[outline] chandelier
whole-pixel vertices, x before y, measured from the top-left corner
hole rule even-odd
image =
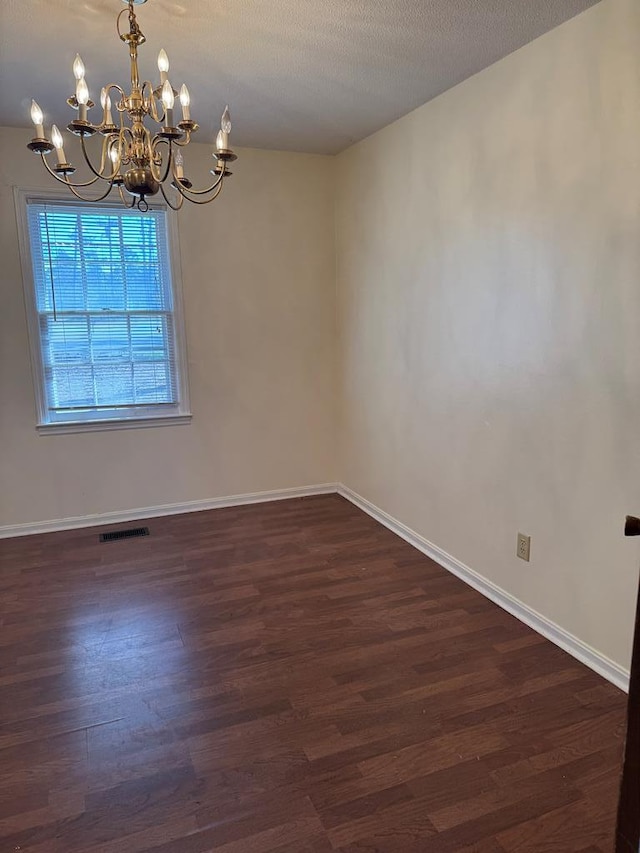
[[[116,187],[125,206],[148,210],[147,198],[160,192],[169,206],[175,210],[180,209],[185,199],[197,204],[208,204],[219,195],[225,178],[231,175],[226,164],[238,159],[229,146],[231,123],[228,105],[224,110],[213,156],[217,164],[210,172],[214,177],[210,186],[196,190],[186,176],[182,148],[188,145],[199,126],[191,118],[189,93],[185,84],[176,92],[168,79],[169,61],[164,49],[158,54],[159,86],[147,81],[141,83],[138,68],[138,48],[147,40],[138,25],[134,7],[147,0],[122,0],[129,6],[117,16],[116,27],[120,39],[128,45],[131,63],[129,94],[117,84],[111,83],[101,90],[102,121],[95,125],[88,120],[88,111],[96,105],[90,100],[82,59],[77,55],[73,64],[77,91],[66,103],[78,114],[66,128],[79,139],[83,157],[91,173],[90,180],[74,184],[70,179],[77,169],[66,160],[62,134],[55,124],[51,128],[51,140],[45,136],[43,112],[34,100],[31,106],[31,117],[37,131],[27,148],[39,154],[48,172],[80,199],[87,201],[102,201]],[[98,133],[103,138],[93,161],[88,154],[86,140]],[[97,197],[86,198],[81,191],[98,183],[102,194]],[[179,98],[182,114],[181,120],[174,122],[175,98]],[[121,32],[121,18],[128,13],[129,32]],[[55,148],[57,161],[53,167],[46,158]],[[146,126],[145,120],[156,125],[155,133]],[[114,106],[117,114],[115,122],[112,110]]]

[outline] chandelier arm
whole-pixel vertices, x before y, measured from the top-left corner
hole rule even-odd
[[[165,182],[169,174],[173,160],[172,142],[161,137],[155,136],[151,142],[151,152],[152,156],[150,160],[150,165],[152,172],[161,185]],[[168,155],[164,175],[160,176],[160,171],[158,170],[157,176],[154,171],[155,167],[154,158],[160,144],[166,144],[168,148]]]
[[[150,105],[149,96],[147,93],[147,89],[150,85],[150,81],[144,80],[140,88],[142,99],[142,106],[146,114],[150,114]]]
[[[220,181],[216,186],[216,188],[211,197],[203,200],[192,198],[187,193],[191,192],[179,186],[178,189],[181,195],[188,201],[193,204],[202,205],[208,204],[215,200],[220,194],[224,185]]]
[[[126,165],[131,162],[131,156],[124,156],[125,140],[129,139],[129,145],[133,146],[135,140],[130,127],[125,126],[122,121],[121,130],[119,136],[118,146],[120,153],[121,164],[122,163]]]
[[[102,141],[101,148],[101,155],[99,171],[101,175],[104,175],[105,170],[106,158],[108,143],[108,137],[104,136]],[[115,176],[113,173],[113,164],[112,162],[111,167],[112,174],[108,180],[110,180]]]
[[[110,183],[105,193],[100,196],[96,197],[86,197],[79,193],[72,184],[65,182],[75,197],[83,201],[90,202],[98,202],[104,200],[108,196],[111,191],[113,187],[113,183]]]
[[[118,158],[117,162],[111,161],[112,170],[110,175],[105,179],[113,182],[120,172],[120,165],[122,161],[121,156],[121,134],[117,133],[104,138],[100,171],[103,173],[109,157],[109,148],[118,150]]]
[[[145,110],[152,120],[161,126],[164,116],[164,112],[162,118],[158,115],[157,105],[154,93],[153,83],[151,81],[145,80],[142,85],[141,90],[144,102]],[[145,95],[145,91],[148,86],[149,94]]]
[[[113,140],[107,140],[111,142],[111,146],[109,152],[109,156],[111,155],[111,151],[116,150],[117,152],[117,162],[113,163],[112,160],[113,170],[113,177],[115,178],[119,171],[123,159],[122,155],[123,143],[122,127],[121,130],[117,135],[114,134]]]
[[[66,177],[61,178],[49,165],[44,154],[41,154],[41,158],[44,165],[47,170],[55,180],[70,188],[83,188],[91,186],[97,182],[98,178],[94,177],[90,181],[72,184]]]
[[[191,130],[184,130],[184,139],[180,140],[173,140],[174,144],[179,147],[186,147],[190,143],[191,139]]]
[[[105,179],[113,182],[119,171],[119,165],[120,161],[119,150],[120,152],[119,134],[113,134],[103,138],[100,171],[100,173],[104,175],[105,167],[110,159],[109,154],[109,150],[115,147],[118,149],[118,163],[111,162],[111,174]],[[114,146],[115,137],[117,137],[117,142]]]
[[[84,138],[84,134],[80,136],[81,142],[81,149],[86,163],[93,174],[100,180],[110,181],[116,176],[112,174],[109,178],[103,174],[105,162],[105,150],[106,138],[103,140],[100,171],[96,170],[91,162],[87,153]]]
[[[178,193],[178,201],[177,205],[172,202],[164,188],[164,185],[161,184],[160,189],[165,201],[170,208],[175,211],[179,211],[182,207],[184,202],[184,196],[180,193]]]
[[[115,83],[111,83],[105,87],[107,94],[113,89],[117,90],[120,96],[120,101],[115,104],[116,111],[123,113],[126,109],[124,103],[126,95],[122,87]]]
[[[197,190],[191,189],[187,191],[190,194],[184,196],[191,201],[196,201],[190,198],[190,195],[195,195],[199,196],[203,195],[207,195],[222,186],[223,181],[226,176],[226,163],[223,167],[222,171],[215,182],[208,188],[201,190]]]

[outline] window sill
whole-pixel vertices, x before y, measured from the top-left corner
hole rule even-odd
[[[116,420],[102,420],[61,422],[46,424],[39,424],[36,428],[38,433],[43,435],[106,431],[124,429],[137,429],[172,426],[186,425],[190,423],[192,419],[191,413],[176,415],[156,416]]]

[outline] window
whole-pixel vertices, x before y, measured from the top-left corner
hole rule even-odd
[[[23,257],[31,342],[37,391],[38,427],[49,431],[126,426],[143,426],[189,419],[179,298],[171,262],[168,215],[164,208],[151,209],[146,213],[98,203],[71,202],[23,195]]]

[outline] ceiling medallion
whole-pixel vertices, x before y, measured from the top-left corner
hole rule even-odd
[[[128,6],[118,14],[116,25],[120,39],[128,45],[131,63],[129,94],[112,82],[101,90],[102,121],[96,125],[88,120],[88,111],[96,105],[90,100],[82,58],[78,54],[72,66],[77,85],[75,94],[66,101],[77,114],[66,129],[79,138],[84,159],[92,174],[88,181],[74,184],[69,178],[76,170],[66,159],[62,135],[56,125],[52,126],[50,139],[45,136],[43,112],[36,102],[32,100],[31,117],[36,129],[35,136],[27,146],[40,156],[48,172],[77,197],[89,201],[102,201],[116,187],[125,206],[148,210],[147,198],[160,192],[169,206],[176,210],[187,200],[197,204],[208,204],[219,195],[226,177],[232,175],[226,164],[238,159],[229,146],[231,123],[228,105],[224,110],[213,156],[217,162],[212,172],[214,179],[210,186],[196,190],[186,176],[182,149],[188,145],[199,126],[191,119],[189,91],[184,83],[178,93],[173,88],[168,78],[169,64],[166,52],[162,49],[158,56],[159,83],[156,87],[149,81],[140,82],[138,67],[138,48],[147,41],[137,22],[134,6],[143,4],[147,0],[123,0]],[[88,155],[86,140],[98,133],[102,138],[99,167]],[[78,191],[97,184],[102,192],[97,198],[87,198]],[[181,119],[175,123],[174,108],[176,96],[180,101]],[[57,162],[52,168],[47,161],[47,156],[55,149]],[[128,13],[128,32],[121,32],[121,18]],[[145,120],[158,126],[153,133],[145,124]]]

